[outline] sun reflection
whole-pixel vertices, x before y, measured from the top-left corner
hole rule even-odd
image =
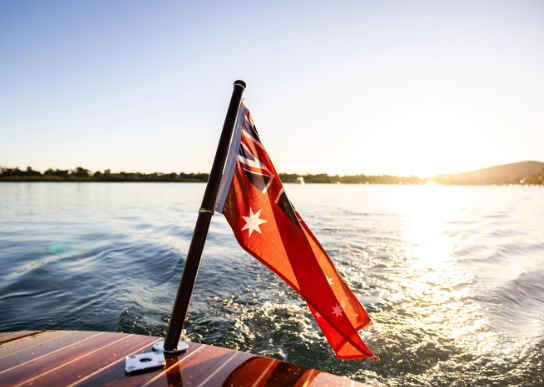
[[[409,222],[402,238],[405,243],[406,255],[414,260],[413,270],[420,270],[431,269],[437,271],[444,268],[451,263],[449,258],[454,248],[454,240],[444,233],[444,226],[448,219],[454,218],[454,213],[458,207],[459,197],[452,194],[451,190],[443,190],[441,186],[426,185],[410,192],[401,206],[400,210]]]
[[[404,222],[400,238],[399,255],[395,270],[398,276],[398,282],[392,288],[388,298],[409,312],[402,316],[403,329],[419,338],[414,342],[412,350],[416,352],[424,345],[432,345],[440,348],[447,345],[458,349],[453,352],[464,353],[480,353],[492,351],[494,339],[486,332],[488,321],[480,306],[470,295],[470,284],[474,278],[474,274],[458,263],[454,253],[460,242],[452,220],[462,219],[466,200],[466,191],[433,185],[407,187],[400,199],[395,201],[396,209],[402,216]]]

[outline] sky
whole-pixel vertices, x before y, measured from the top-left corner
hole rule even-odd
[[[71,169],[80,166],[93,170],[156,172],[209,172],[236,78],[248,83],[244,97],[265,146],[279,172],[300,173],[417,175],[421,177],[468,171],[489,166],[527,160],[544,161],[544,2],[531,0],[381,1],[303,1],[243,2],[106,0],[102,1],[0,0],[0,167]]]

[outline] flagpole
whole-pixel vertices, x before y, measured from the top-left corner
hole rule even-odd
[[[209,227],[214,211],[215,202],[228,152],[233,131],[240,104],[246,85],[244,81],[238,80],[234,82],[234,88],[216,153],[193,234],[181,280],[173,307],[172,313],[165,340],[155,344],[153,348],[168,354],[173,355],[187,351],[187,344],[179,341],[182,332],[195,282],[197,277],[199,266]]]

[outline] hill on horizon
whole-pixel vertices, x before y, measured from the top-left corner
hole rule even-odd
[[[542,173],[544,168],[544,162],[534,161],[524,161],[513,163],[489,167],[473,171],[456,174],[439,175],[428,179],[439,184],[507,184],[520,183],[529,177]]]

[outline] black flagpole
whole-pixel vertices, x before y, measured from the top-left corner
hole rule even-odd
[[[187,346],[179,342],[186,317],[192,293],[197,276],[200,262],[214,209],[215,202],[228,152],[233,131],[240,104],[246,85],[244,81],[238,80],[234,82],[234,88],[213,164],[205,191],[202,203],[189,249],[181,280],[173,308],[172,314],[163,346],[159,344],[158,348],[166,354],[177,354],[186,350]]]

